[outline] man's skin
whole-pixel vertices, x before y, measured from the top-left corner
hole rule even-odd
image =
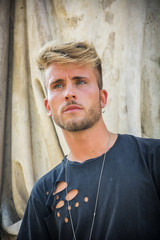
[[[72,161],[83,162],[88,159],[95,158],[103,154],[106,150],[109,140],[109,132],[102,118],[101,109],[104,108],[107,102],[107,91],[103,89],[99,90],[97,82],[99,75],[98,71],[90,65],[86,66],[79,66],[75,64],[67,64],[65,65],[52,63],[45,69],[45,82],[47,90],[47,97],[44,101],[48,114],[54,118],[55,123],[61,127],[67,143],[70,149],[69,160]],[[117,134],[110,133],[111,137],[109,148],[111,148],[117,139]]]

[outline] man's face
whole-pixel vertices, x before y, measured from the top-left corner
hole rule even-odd
[[[45,100],[45,105],[49,116],[53,116],[55,123],[60,127],[68,131],[81,131],[87,129],[91,127],[100,120],[101,116],[101,107],[104,107],[107,99],[107,94],[105,90],[99,90],[97,83],[96,77],[99,73],[91,66],[78,66],[75,64],[60,65],[55,63],[51,63],[47,68],[45,72],[45,80],[47,91],[47,97]]]

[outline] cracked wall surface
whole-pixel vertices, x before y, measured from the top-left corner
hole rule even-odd
[[[1,208],[3,224],[7,231],[16,235],[20,224],[19,220],[23,217],[24,211],[29,195],[34,184],[41,176],[58,164],[69,151],[61,131],[47,116],[43,101],[45,93],[43,78],[38,69],[35,59],[38,49],[50,40],[60,41],[87,40],[93,42],[102,61],[104,88],[108,91],[109,97],[105,112],[103,116],[109,130],[116,133],[127,133],[142,137],[160,138],[160,2],[156,0],[151,1],[145,0],[119,0],[83,0],[79,1],[73,0],[21,0],[9,1],[1,0],[0,5],[0,93],[0,164]]]

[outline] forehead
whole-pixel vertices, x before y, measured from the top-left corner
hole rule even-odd
[[[45,70],[44,74],[45,78],[45,82],[46,84],[51,81],[57,80],[58,78],[65,79],[66,76],[71,78],[75,76],[79,76],[89,78],[97,77],[98,70],[93,67],[92,65],[88,65],[82,66],[75,64],[66,64],[51,63]]]
[[[67,73],[75,74],[73,73],[93,73],[95,72],[95,68],[91,65],[85,65],[81,66],[76,64],[62,64],[53,63],[49,64],[45,70],[45,78],[51,77],[49,76],[52,75],[57,75]]]

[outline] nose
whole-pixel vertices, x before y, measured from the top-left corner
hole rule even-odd
[[[65,93],[65,100],[68,101],[75,99],[74,100],[76,99],[76,95],[73,89],[73,86],[69,86],[71,85],[67,86]]]

